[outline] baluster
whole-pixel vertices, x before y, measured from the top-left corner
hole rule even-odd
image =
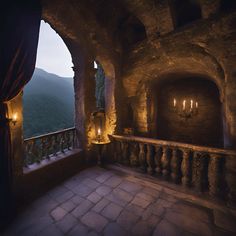
[[[131,147],[130,148],[130,162],[131,166],[137,166],[139,165],[138,161],[137,148],[138,147],[137,143],[132,143]]]
[[[143,143],[139,143],[139,151],[140,149],[139,154],[139,161],[141,165],[141,170],[146,173],[147,171],[146,155],[145,152],[145,145]]]
[[[217,154],[211,154],[210,157],[209,167],[208,170],[209,188],[209,193],[212,197],[216,197],[219,196],[220,192],[221,184],[221,178],[222,176],[220,175],[221,169],[220,170],[221,159],[222,159],[221,155]]]
[[[129,154],[129,143],[127,142],[123,142],[123,163],[126,165],[130,165]]]
[[[156,165],[155,172],[160,175],[162,174],[162,170],[161,157],[162,156],[161,151],[161,147],[159,146],[155,146],[155,154],[154,158],[155,164]]]
[[[168,149],[167,147],[163,147],[163,153],[161,159],[163,169],[162,172],[164,177],[167,178],[170,172],[170,159],[168,153]]]
[[[170,165],[171,167],[171,174],[172,180],[176,183],[178,183],[180,175],[180,163],[178,155],[178,150],[174,148],[172,151],[172,156]]]
[[[63,154],[64,152],[64,146],[65,140],[64,133],[61,133],[60,136],[60,150]]]
[[[50,152],[50,150],[52,146],[52,136],[49,136],[45,138],[46,146],[46,158],[49,159],[50,159],[51,150]]]
[[[147,162],[147,172],[152,175],[153,173],[154,175],[154,168],[155,170],[154,161],[152,145],[148,144],[147,145],[147,152],[146,156]]]
[[[66,134],[66,145],[68,150],[70,150],[71,146],[72,146],[71,143],[71,138],[70,131],[67,131]]]
[[[183,185],[188,187],[190,185],[191,181],[191,167],[190,154],[190,150],[186,149],[181,149],[181,150],[183,153],[183,157],[181,166],[182,178],[182,183]]]
[[[198,152],[194,152],[193,161],[193,183],[195,187],[198,191],[203,191],[205,186],[206,186],[207,177],[207,173],[205,173],[206,165],[206,161],[205,154],[203,153]]]
[[[59,146],[58,139],[58,135],[56,134],[52,137],[54,137],[53,142],[53,155],[56,156],[57,156],[58,146]]]

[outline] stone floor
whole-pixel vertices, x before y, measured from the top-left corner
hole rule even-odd
[[[15,235],[30,236],[34,235],[55,236],[65,235],[72,236],[82,236],[87,235],[91,236],[100,235],[110,236],[141,235],[169,236],[176,235],[201,235],[205,236],[212,235],[235,235],[235,224],[234,211],[231,216],[229,212],[200,206],[192,201],[177,197],[176,193],[171,195],[168,189],[157,184],[151,184],[140,179],[111,170],[103,169],[98,167],[94,167],[85,170],[76,175],[59,186],[53,189],[27,207],[23,213],[19,215],[8,229],[3,235],[6,236]]]

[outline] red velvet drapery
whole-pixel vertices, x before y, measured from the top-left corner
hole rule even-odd
[[[6,102],[13,98],[22,90],[24,86],[31,78],[35,67],[39,30],[41,15],[41,8],[39,0],[7,0],[1,1],[0,14],[0,192],[0,227],[3,226],[11,213],[10,206],[12,206],[11,197],[11,178],[12,174],[11,169],[11,158],[12,154],[11,145],[9,124],[7,118],[7,107]]]

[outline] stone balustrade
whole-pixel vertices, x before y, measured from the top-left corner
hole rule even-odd
[[[66,129],[59,131],[46,134],[30,138],[24,140],[24,147],[25,151],[24,156],[24,166],[26,167],[34,163],[39,163],[43,160],[45,159],[49,159],[53,156],[57,156],[58,154],[66,152],[66,151],[74,148],[75,144],[76,135],[76,131],[74,127],[72,128]]]
[[[236,173],[232,166],[235,166],[236,160],[236,152],[232,150],[214,148],[181,143],[134,136],[129,136],[113,135],[110,137],[113,142],[114,152],[114,161],[128,166],[137,167],[144,172],[158,177],[162,179],[176,183],[195,190],[199,193],[205,193],[214,198],[228,200],[228,202],[235,202],[235,182]]]

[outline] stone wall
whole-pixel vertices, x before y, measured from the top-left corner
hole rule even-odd
[[[127,95],[131,98],[136,101],[135,106],[136,120],[134,121],[137,133],[143,133],[143,127],[147,127],[147,131],[146,135],[152,134],[153,125],[152,121],[144,115],[143,110],[150,106],[150,95],[145,99],[148,90],[152,83],[166,79],[168,74],[191,74],[197,76],[198,78],[203,77],[213,81],[217,85],[222,103],[223,114],[221,118],[225,120],[224,127],[224,135],[225,147],[233,147],[236,143],[236,116],[235,112],[236,108],[235,89],[236,84],[235,75],[235,70],[233,64],[235,61],[235,29],[236,13],[232,13],[227,15],[220,15],[206,19],[202,19],[189,25],[177,29],[168,34],[151,41],[146,41],[139,44],[130,52],[126,58],[123,69],[123,82]],[[146,86],[146,90],[142,89]]]
[[[202,79],[196,78],[187,78],[174,81],[167,81],[164,85],[160,85],[153,89],[154,96],[158,97],[153,108],[158,110],[154,113],[157,115],[153,119],[156,124],[155,137],[160,139],[177,141],[201,145],[220,147],[223,146],[222,118],[221,109],[222,105],[219,98],[219,93],[217,88],[213,82]],[[183,101],[186,101],[185,111],[189,111],[191,107],[191,99],[192,101],[192,107],[193,115],[190,117],[184,117],[183,108]],[[176,105],[174,108],[174,99],[176,99]],[[198,107],[196,110],[196,101]]]

